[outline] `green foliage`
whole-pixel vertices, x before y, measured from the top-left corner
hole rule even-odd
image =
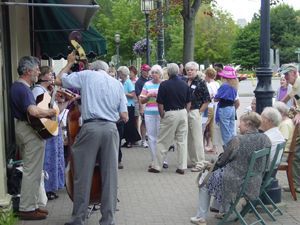
[[[260,20],[255,18],[254,18],[250,24],[239,30],[238,34],[233,46],[232,57],[233,55],[233,63],[242,65],[243,68],[250,69],[252,69],[259,64],[259,39],[260,35],[259,31],[260,25]]]
[[[280,59],[281,63],[293,62],[297,61],[297,55],[293,52],[295,52],[296,48],[300,47],[300,18],[296,11],[291,7],[285,4],[281,4],[276,7],[271,9],[270,16],[271,22],[271,48],[275,49],[277,47],[280,51]]]
[[[98,4],[100,5],[101,9],[99,13],[94,17],[93,24],[98,31],[106,38],[108,47],[108,53],[104,60],[110,61],[112,55],[116,55],[116,45],[114,39],[114,35],[119,32],[120,35],[120,54],[122,59],[121,64],[126,62],[134,57],[132,49],[135,42],[145,37],[145,17],[142,13],[140,9],[140,1],[116,0],[112,1],[104,0],[98,0]]]
[[[229,14],[223,11],[216,8],[212,8],[208,6],[202,6],[196,17],[195,44],[195,60],[201,63],[210,64],[216,62],[230,63],[232,57],[231,52],[232,46],[237,34],[238,27],[233,20]],[[207,14],[208,11],[211,14]]]
[[[11,211],[7,211],[0,209],[0,224],[3,225],[15,225],[17,222],[18,221],[17,217],[15,217],[14,213],[10,210]]]
[[[297,60],[297,56],[295,53],[296,48],[300,48],[300,12],[295,10],[289,6],[285,4],[281,4],[274,7],[272,7],[270,13],[270,24],[271,28],[270,32],[271,36],[271,41],[270,46],[274,49],[279,49],[280,55],[280,63],[283,64],[283,63],[296,62]],[[259,16],[255,16],[252,21],[252,22],[242,29],[240,31],[234,44],[233,49],[233,61],[237,64],[241,64],[243,68],[252,69],[259,65],[259,48],[260,26],[260,20]]]

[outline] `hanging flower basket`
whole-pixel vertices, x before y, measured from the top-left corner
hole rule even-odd
[[[134,54],[136,54],[138,56],[142,56],[146,54],[147,52],[147,39],[143,39],[138,41],[134,44],[133,49]],[[151,50],[151,41],[149,38],[149,42],[150,52]]]

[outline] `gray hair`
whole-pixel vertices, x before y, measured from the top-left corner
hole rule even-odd
[[[193,61],[191,61],[185,64],[185,68],[186,70],[189,69],[197,69],[195,70],[199,71],[199,64]]]
[[[128,67],[126,66],[120,66],[117,71],[117,72],[121,72],[122,74],[127,76],[127,78],[130,74],[130,71]]]
[[[177,76],[179,72],[179,68],[177,64],[175,63],[171,63],[167,65],[167,69],[169,77]]]
[[[92,62],[89,67],[91,70],[95,70],[97,71],[102,70],[106,72],[110,71],[109,70],[109,67],[107,63],[101,60],[97,60],[93,62]]]
[[[37,66],[39,66],[40,62],[38,58],[31,56],[26,56],[22,57],[19,61],[17,71],[19,75],[20,76],[24,74],[28,70],[32,70]]]
[[[278,101],[274,103],[273,107],[277,109],[281,114],[282,115],[287,116],[288,114],[289,109],[287,105],[285,103]]]
[[[282,117],[280,113],[277,109],[270,107],[266,107],[261,114],[261,116],[263,116],[267,118],[275,127],[278,127],[281,121],[282,121]]]

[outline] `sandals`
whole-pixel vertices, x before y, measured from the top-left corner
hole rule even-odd
[[[59,196],[54,192],[46,192],[46,193],[48,200],[53,200],[58,198]]]

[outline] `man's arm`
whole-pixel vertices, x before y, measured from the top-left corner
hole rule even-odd
[[[163,104],[159,104],[158,102],[158,107],[159,113],[161,118],[164,118],[165,113]]]
[[[28,113],[32,116],[39,118],[43,118],[55,116],[57,113],[58,112],[54,109],[46,109],[48,110],[40,108],[35,105],[30,105],[27,109]]]
[[[129,121],[128,112],[120,112],[119,114],[120,118],[123,122],[127,123],[128,119]]]
[[[201,114],[202,113],[203,113],[207,108],[209,104],[209,102],[206,102],[202,104],[199,110]]]
[[[74,51],[68,55],[67,59],[68,61],[66,66],[60,71],[55,80],[54,83],[56,85],[62,86],[62,81],[61,79],[62,75],[69,72],[71,68],[74,64],[76,60],[76,55]]]

